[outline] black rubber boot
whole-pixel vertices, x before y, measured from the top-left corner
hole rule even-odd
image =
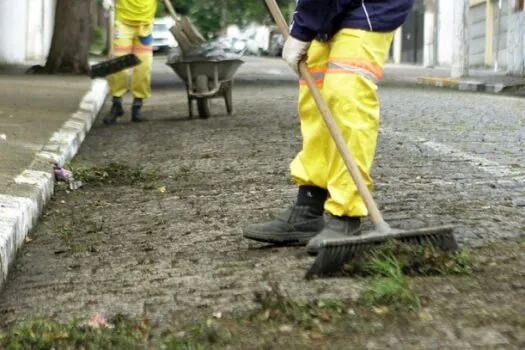
[[[361,232],[361,221],[360,217],[339,217],[329,214],[323,230],[309,241],[306,248],[308,253],[314,255],[318,253],[322,241],[326,239],[341,238],[345,238],[350,236],[359,235]]]
[[[143,100],[138,98],[135,98],[132,105],[131,120],[133,122],[142,122],[147,121],[147,118],[142,115],[141,114],[141,109],[143,104]]]
[[[112,100],[112,106],[110,112],[104,117],[103,122],[108,125],[111,125],[116,123],[117,118],[123,116],[124,112],[122,104],[122,99],[123,98],[114,96]]]
[[[270,243],[280,245],[306,245],[308,241],[322,230],[324,225],[323,212],[309,206],[294,205],[284,211],[275,219],[269,222],[251,225],[245,228],[243,234],[245,238],[261,242]]]

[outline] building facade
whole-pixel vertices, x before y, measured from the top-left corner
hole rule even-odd
[[[468,47],[470,68],[490,69],[507,72],[514,75],[525,75],[525,16],[523,0],[466,0],[470,3],[467,17],[468,39],[465,43]],[[391,59],[396,63],[420,64],[427,67],[440,66],[451,66],[453,58],[454,27],[455,13],[457,7],[462,5],[460,0],[416,0],[416,4],[406,23],[397,31],[391,53]]]
[[[525,76],[525,23],[524,0],[469,0],[468,25],[468,46],[470,67],[491,69],[521,76]],[[454,27],[455,13],[464,0],[416,0],[413,8],[404,25],[397,30],[390,53],[390,60],[396,63],[416,64],[427,67],[440,66],[451,66],[453,58]],[[56,0],[0,0],[0,32],[5,34],[0,37],[0,64],[21,64],[29,62],[41,62],[45,60],[49,50],[52,38]]]

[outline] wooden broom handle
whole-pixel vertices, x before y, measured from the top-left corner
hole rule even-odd
[[[173,18],[177,21],[179,21],[180,20],[180,16],[177,14],[170,1],[168,0],[164,0],[164,2],[168,10]]]
[[[367,207],[371,219],[375,225],[386,224],[359,170],[357,165],[352,156],[345,141],[334,120],[332,115],[321,94],[304,60],[299,63],[299,70],[301,75],[306,82],[322,116],[337,147],[352,177],[357,188]],[[273,17],[285,38],[289,35],[288,30],[288,26],[278,5],[275,0],[265,0],[266,3]]]

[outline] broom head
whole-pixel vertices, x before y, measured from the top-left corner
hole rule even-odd
[[[310,279],[314,277],[324,277],[339,273],[345,264],[355,258],[361,256],[371,249],[389,240],[399,240],[408,244],[420,244],[431,245],[445,251],[453,251],[459,248],[457,243],[453,234],[453,226],[440,226],[436,227],[410,230],[391,230],[388,232],[382,232],[372,231],[362,235],[349,237],[341,239],[325,240],[321,243],[321,247],[315,261],[306,274],[305,278]]]
[[[101,62],[91,66],[91,77],[92,79],[101,77],[105,77],[111,74],[119,72],[137,65],[141,63],[141,61],[135,54],[131,53],[125,55],[108,60]]]

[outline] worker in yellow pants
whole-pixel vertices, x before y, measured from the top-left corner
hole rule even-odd
[[[374,5],[367,7],[366,0],[358,3],[342,1],[299,0],[289,36],[283,49],[283,58],[298,73],[298,63],[306,57],[308,66],[368,186],[372,190],[373,184],[370,173],[374,158],[380,118],[380,110],[376,91],[392,41],[395,29],[403,23],[412,5],[413,0],[379,0],[371,1]],[[291,176],[299,188],[296,202],[270,222],[250,225],[244,229],[244,238],[281,245],[292,244],[304,244],[311,255],[317,253],[323,240],[329,238],[338,238],[359,234],[361,230],[361,218],[369,213],[341,157],[312,96],[304,81],[300,81],[298,109],[303,141],[302,149],[291,163]],[[326,211],[327,221],[323,217]]]
[[[153,58],[152,44],[153,40],[153,23],[157,4],[157,0],[116,0],[116,13],[113,46],[115,56],[122,56],[133,52],[142,62],[133,68],[131,80],[131,88],[129,88],[129,71],[125,70],[112,74],[108,78],[112,100],[112,106],[110,111],[103,121],[107,124],[114,124],[118,118],[124,114],[122,103],[122,96],[130,89],[133,96],[131,119],[135,123],[147,120],[140,114],[144,99],[149,98],[151,94],[151,74]]]
[[[374,156],[379,122],[379,105],[376,93],[376,83],[381,77],[384,63],[394,33],[377,33],[354,29],[344,29],[335,36],[332,43],[314,42],[309,50],[308,65],[313,72],[320,89],[344,137],[356,160],[362,174],[371,189],[372,181],[369,174]],[[358,217],[367,215],[367,210],[330,135],[325,123],[305,82],[301,80],[299,106],[303,139],[303,149],[292,162],[291,167],[292,176],[299,185],[316,185],[327,189],[330,195],[325,203],[324,208],[333,215]]]

